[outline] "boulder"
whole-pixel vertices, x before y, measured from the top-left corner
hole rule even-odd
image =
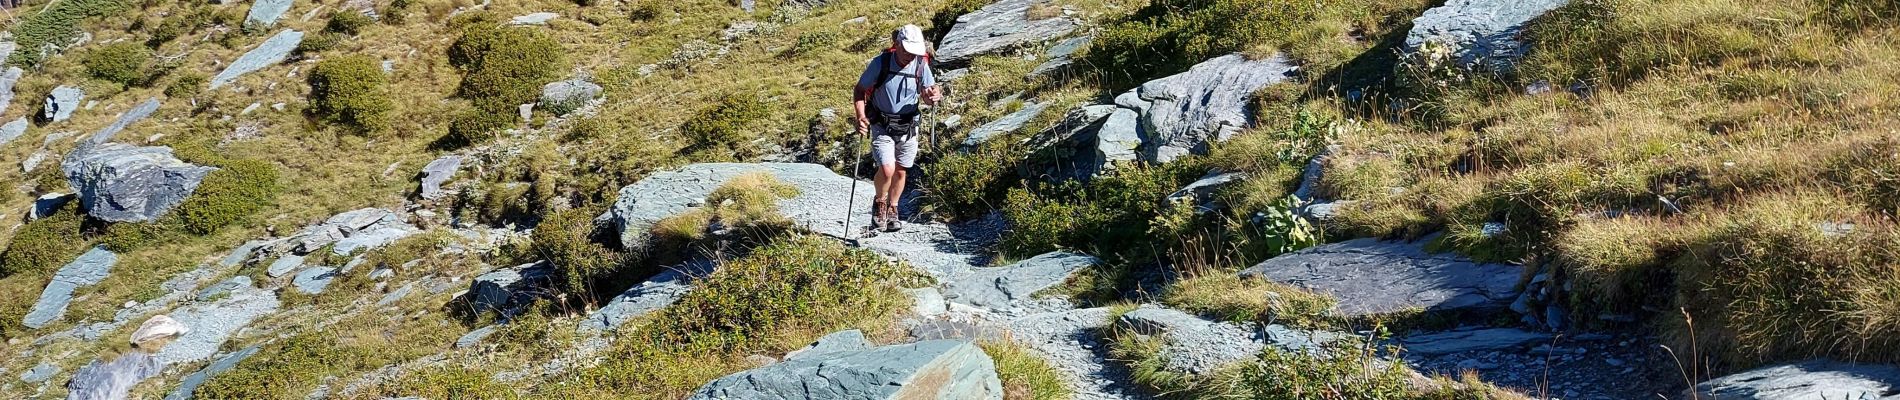
[[[253,49],[236,59],[224,70],[212,78],[209,84],[209,89],[216,89],[231,83],[243,75],[283,62],[302,41],[305,33],[294,30],[285,30],[274,35]],[[287,3],[291,0],[273,0]]]
[[[1065,73],[1073,62],[1073,55],[1092,42],[1093,36],[1083,36],[1064,40],[1051,47],[1046,53],[1044,57],[1046,61],[1036,67],[1029,73],[1028,77],[1052,77]]]
[[[1115,327],[1143,336],[1159,336],[1166,342],[1162,349],[1169,371],[1192,374],[1203,374],[1225,365],[1255,357],[1270,344],[1283,351],[1318,352],[1321,344],[1335,340],[1343,334],[1329,332],[1296,330],[1277,325],[1269,325],[1258,334],[1240,324],[1212,321],[1179,311],[1151,305],[1144,305],[1119,317]]]
[[[253,287],[253,281],[249,276],[239,275],[207,287],[199,291],[193,299],[201,301],[209,301],[214,300],[224,295],[232,293],[240,289]]]
[[[172,312],[172,317],[186,328],[187,332],[162,348],[155,356],[166,364],[183,364],[212,358],[230,337],[257,319],[274,313],[283,305],[274,293],[248,286],[242,286],[227,291],[225,295],[213,301],[188,305]]]
[[[0,148],[11,142],[23,136],[29,126],[27,118],[21,117],[0,126]]]
[[[185,377],[180,381],[179,385],[165,396],[164,400],[190,400],[197,388],[201,386],[211,378],[234,369],[243,360],[255,354],[260,350],[260,346],[251,346],[226,355],[211,363],[202,369]]]
[[[1423,55],[1433,61],[1446,60],[1465,68],[1479,68],[1497,71],[1509,71],[1516,60],[1524,55],[1528,49],[1519,41],[1519,36],[1525,26],[1534,19],[1569,2],[1569,0],[1449,0],[1442,5],[1428,10],[1413,20],[1413,26],[1405,38],[1404,47],[1407,52]]]
[[[96,144],[108,142],[119,132],[130,125],[148,117],[160,107],[161,103],[158,98],[150,98],[122,114],[114,123],[102,129],[87,139],[88,143]]]
[[[965,65],[978,56],[999,53],[1066,36],[1080,27],[1080,22],[1076,19],[1061,15],[1032,20],[1031,7],[1058,7],[1053,0],[1004,0],[983,7],[974,12],[958,17],[954,25],[941,41],[935,59],[940,65],[949,68]]]
[[[1183,73],[1148,82],[1134,90],[1141,104],[1142,155],[1147,161],[1166,162],[1188,154],[1205,154],[1210,143],[1226,140],[1236,133],[1251,126],[1251,101],[1254,93],[1265,87],[1285,81],[1298,69],[1282,55],[1252,61],[1239,53],[1204,61]]]
[[[321,294],[336,278],[338,273],[336,268],[324,267],[318,267],[314,268],[309,268],[299,272],[292,280],[292,285],[300,292],[306,294]]]
[[[56,365],[43,362],[26,371],[19,377],[22,382],[38,384],[50,380],[61,371],[60,367]]]
[[[538,12],[514,17],[510,19],[510,24],[515,25],[544,25],[553,19],[559,17],[559,14],[550,12]]]
[[[266,270],[267,275],[273,278],[280,278],[304,266],[305,256],[300,256],[292,254],[287,254],[278,258],[269,265]]]
[[[23,319],[23,326],[36,329],[43,327],[61,318],[72,300],[75,291],[81,288],[97,284],[109,276],[111,268],[116,264],[118,256],[102,247],[95,247],[59,269],[40,294],[38,300]]]
[[[973,129],[962,145],[966,149],[977,147],[996,137],[1018,131],[1025,125],[1038,116],[1048,107],[1050,103],[1025,103],[1021,109],[996,120]]]
[[[583,106],[588,102],[598,98],[602,92],[603,88],[597,84],[578,78],[561,81],[553,82],[543,86],[540,99],[542,107],[557,115],[564,115]]]
[[[579,327],[581,331],[598,331],[613,330],[628,321],[664,308],[676,302],[692,289],[692,281],[708,275],[713,271],[715,264],[710,261],[696,261],[674,268],[669,268],[655,276],[630,288],[616,296],[580,323]]]
[[[1361,316],[1395,313],[1409,310],[1444,311],[1503,309],[1516,297],[1515,287],[1523,272],[1519,266],[1477,263],[1456,255],[1427,253],[1423,247],[1425,241],[1411,242],[1383,241],[1368,238],[1317,246],[1270,259],[1240,272],[1243,277],[1266,279],[1329,295],[1339,300],[1332,313],[1343,316]]]
[[[111,222],[147,222],[156,220],[189,197],[207,175],[216,168],[185,163],[173,156],[171,148],[155,146],[142,147],[121,143],[85,144],[66,157],[61,167],[70,185],[78,191],[82,209],[92,217]]]
[[[246,27],[261,28],[268,28],[274,26],[293,6],[294,0],[255,0],[246,17],[245,23]]]
[[[264,247],[270,243],[266,241],[253,240],[240,245],[219,261],[219,265],[225,267],[234,267],[249,261],[257,252],[260,248]]]
[[[1699,395],[1707,398],[1745,400],[1792,400],[1825,399],[1888,400],[1900,399],[1900,367],[1889,365],[1871,365],[1846,363],[1827,360],[1814,360],[1806,362],[1765,367],[1709,380],[1696,386]]]
[[[1531,347],[1537,344],[1550,342],[1552,335],[1513,328],[1471,328],[1414,335],[1404,338],[1400,342],[1405,352],[1418,355],[1434,356],[1461,353],[1507,351]]]
[[[15,95],[14,88],[18,81],[23,75],[23,70],[18,67],[9,66],[0,71],[0,113],[4,113],[10,106],[11,101]],[[10,45],[12,42],[0,42],[0,44],[6,45]],[[0,55],[0,60],[5,60],[5,56]]]
[[[966,304],[986,309],[1002,311],[1023,308],[1031,299],[1032,294],[1064,284],[1073,274],[1083,269],[1100,263],[1099,259],[1085,254],[1066,252],[1053,252],[1044,254],[1003,267],[973,269],[952,278],[944,285],[944,298],[949,301]]]
[[[1090,175],[1111,169],[1118,163],[1134,162],[1140,158],[1138,151],[1143,143],[1140,126],[1141,111],[1124,108],[1115,110],[1106,120],[1096,135],[1093,163],[1087,172]]]
[[[471,348],[478,345],[487,338],[492,335],[499,332],[500,325],[489,325],[471,331],[458,338],[453,344],[454,348],[461,349]]]
[[[552,282],[552,267],[544,262],[538,262],[518,266],[498,269],[479,276],[473,281],[466,295],[471,308],[475,313],[495,312],[508,316],[521,307],[529,305],[536,299],[550,295],[547,289]]]
[[[853,179],[841,176],[821,165],[782,163],[708,163],[688,165],[677,170],[658,172],[622,189],[612,208],[598,218],[614,229],[624,249],[643,250],[649,242],[651,227],[660,220],[680,214],[698,205],[713,191],[734,177],[755,172],[770,174],[782,183],[797,187],[799,195],[779,201],[777,205],[781,213],[802,228],[834,237],[843,237],[846,233],[844,222],[849,211],[841,206],[851,201]],[[855,200],[856,204],[871,204],[873,195],[866,185],[859,185]],[[857,217],[858,221],[869,222],[863,217]]]
[[[78,197],[74,194],[68,193],[49,193],[39,197],[35,200],[33,208],[29,212],[29,220],[35,220],[48,217],[57,212]]]
[[[1247,177],[1246,173],[1234,172],[1224,172],[1214,171],[1181,189],[1171,194],[1166,198],[1168,202],[1185,201],[1191,201],[1202,210],[1212,210],[1216,208],[1214,196],[1222,189],[1234,183],[1239,182]]]
[[[722,377],[699,388],[691,399],[716,399],[1003,399],[1003,394],[993,361],[979,348],[970,342],[953,340],[938,340],[864,349],[842,350],[788,359],[779,363]]]
[[[355,252],[384,246],[422,231],[405,222],[404,217],[394,211],[378,208],[364,208],[337,214],[321,223],[306,227],[298,233],[282,240],[270,244],[267,253],[291,255],[305,255],[331,245],[332,254],[340,256],[348,256]],[[272,269],[281,273],[288,270]]]
[[[160,345],[166,341],[187,333],[189,329],[171,317],[164,315],[158,315],[149,319],[133,332],[129,339],[131,344],[136,348],[163,347],[153,345]]]
[[[68,390],[67,400],[113,400],[126,399],[131,389],[139,383],[162,373],[165,365],[162,361],[144,352],[134,351],[123,355],[108,364],[96,360],[78,370],[66,386]]]
[[[787,353],[784,360],[792,360],[802,358],[816,358],[837,353],[869,349],[875,347],[864,335],[860,330],[852,329],[832,333],[822,337],[802,349]]]
[[[76,110],[80,108],[85,95],[84,91],[78,88],[62,85],[52,90],[48,95],[45,102],[42,118],[49,122],[60,122],[69,119]]]

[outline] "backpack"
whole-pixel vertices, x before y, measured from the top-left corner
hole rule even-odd
[[[915,113],[907,114],[886,113],[882,110],[876,110],[874,105],[870,105],[873,110],[870,116],[872,122],[884,125],[887,131],[893,134],[906,133],[914,129],[917,124]],[[902,75],[901,66],[895,65],[895,49],[887,49],[880,57],[880,73],[878,78],[870,89],[870,94],[875,95],[892,76]],[[920,92],[923,88],[922,79],[926,67],[930,69],[931,54],[917,56],[922,58],[921,63],[916,63],[917,67],[915,72],[911,76]],[[889,118],[885,118],[886,115],[899,116],[900,120],[893,121]]]

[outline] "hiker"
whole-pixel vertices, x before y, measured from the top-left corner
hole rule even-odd
[[[929,64],[928,46],[920,28],[914,25],[905,25],[892,33],[892,46],[869,62],[854,90],[854,108],[858,133],[871,135],[873,158],[878,167],[874,180],[875,196],[872,213],[874,227],[890,233],[902,229],[897,205],[905,186],[906,170],[913,167],[917,156],[920,104],[936,104],[942,96]]]

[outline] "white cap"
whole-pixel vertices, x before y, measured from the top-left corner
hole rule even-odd
[[[921,28],[915,25],[906,25],[896,30],[893,34],[893,40],[897,42],[904,51],[913,55],[926,55],[928,48],[927,43],[922,32]]]

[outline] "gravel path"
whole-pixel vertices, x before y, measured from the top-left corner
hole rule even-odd
[[[1013,321],[1007,325],[1016,341],[1041,353],[1062,375],[1077,399],[1142,399],[1149,398],[1138,390],[1127,385],[1130,381],[1127,369],[1107,362],[1107,345],[1098,340],[1091,331],[1106,325],[1110,313],[1107,308],[1090,308],[1030,315]]]

